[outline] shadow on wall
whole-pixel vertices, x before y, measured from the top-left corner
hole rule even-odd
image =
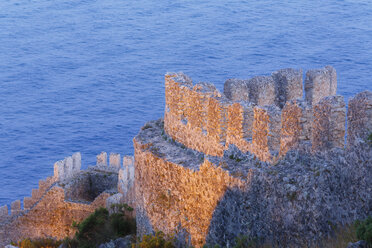
[[[286,158],[274,167],[265,169],[253,169],[250,183],[243,188],[234,187],[226,189],[213,212],[206,239],[207,244],[218,244],[222,246],[230,246],[234,243],[237,236],[242,235],[255,242],[263,242],[280,247],[291,244],[295,247],[315,247],[324,239],[324,235],[333,233],[336,226],[349,224],[358,219],[363,219],[372,214],[372,203],[370,179],[372,175],[371,159],[372,151],[370,144],[362,143],[348,151],[336,150],[324,154],[320,157],[315,157],[296,151],[291,151],[287,154]]]

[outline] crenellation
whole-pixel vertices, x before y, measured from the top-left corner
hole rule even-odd
[[[39,180],[39,188],[40,192],[45,192],[49,186],[50,186],[46,180]]]
[[[272,161],[278,154],[282,156],[291,149],[295,149],[301,144],[308,144],[315,141],[313,148],[320,146],[324,148],[343,147],[343,142],[341,137],[344,133],[343,128],[344,103],[342,98],[335,97],[337,83],[336,72],[333,67],[327,66],[321,69],[309,70],[306,74],[305,88],[307,96],[303,100],[303,89],[302,70],[289,68],[276,71],[270,76],[258,76],[249,80],[229,79],[224,84],[224,94],[221,94],[211,83],[200,83],[193,86],[191,79],[181,73],[170,74],[166,75],[166,109],[164,117],[164,131],[173,139],[189,148],[214,156],[222,156],[224,151],[228,149],[229,144],[234,144],[243,152],[250,152],[267,161]],[[322,99],[328,96],[335,100],[330,102],[330,107],[326,112],[326,105],[322,111],[319,107],[314,107]],[[317,128],[323,125],[328,117],[330,118],[328,126],[332,129],[327,136],[323,136]],[[323,110],[324,120],[319,119]],[[254,112],[255,105],[258,109]],[[280,111],[285,108],[283,113]]]
[[[0,206],[0,221],[2,221],[8,218],[9,217],[8,206],[6,205],[4,206]]]
[[[328,96],[320,100],[317,104],[313,106],[312,138],[312,148],[314,151],[318,151],[335,147],[344,148],[345,124],[346,110],[344,101],[342,96]]]
[[[32,209],[30,208],[34,205],[36,201],[33,201],[35,200],[31,197],[25,197],[24,196],[23,205],[24,210],[27,210]]]
[[[123,156],[121,165],[121,154],[101,152],[97,157],[96,165],[81,173],[81,153],[76,153],[54,164],[54,176],[39,181],[39,189],[32,189],[32,196],[23,198],[23,211],[19,200],[12,202],[9,215],[7,206],[0,207],[0,221],[6,231],[0,230],[0,246],[5,238],[15,240],[20,238],[11,232],[13,227],[19,228],[19,235],[33,238],[41,236],[61,238],[73,236],[76,230],[72,228],[73,221],[80,221],[101,206],[110,207],[114,204],[125,203],[136,207],[138,235],[158,229],[169,235],[181,228],[189,235],[188,240],[197,248],[212,240],[222,241],[222,245],[231,245],[237,232],[254,237],[261,236],[282,245],[279,241],[289,241],[295,236],[293,245],[297,247],[303,241],[313,240],[330,231],[329,223],[335,219],[339,222],[351,221],[367,212],[369,199],[353,199],[354,190],[363,192],[369,182],[359,175],[370,175],[370,167],[359,166],[359,159],[364,164],[370,164],[370,147],[365,143],[347,152],[335,148],[344,148],[346,111],[343,97],[336,95],[336,72],[330,65],[325,68],[307,71],[305,84],[306,96],[302,96],[302,70],[288,68],[273,72],[271,76],[255,77],[249,80],[230,79],[225,82],[223,95],[212,84],[203,82],[193,85],[191,79],[183,73],[166,74],[165,79],[166,105],[164,119],[147,123],[133,140],[136,156]],[[372,92],[365,91],[359,94],[349,101],[347,146],[354,146],[357,140],[366,140],[372,129]],[[314,156],[309,150],[310,145],[313,152],[322,151]],[[332,208],[335,213],[330,213],[324,206]],[[314,215],[318,216],[315,223],[311,222]],[[306,228],[310,223],[312,229],[310,233]],[[333,182],[343,178],[342,184]]]
[[[74,173],[75,173],[81,170],[81,154],[80,152],[76,152],[78,153],[74,153],[72,156],[73,162],[73,169]]]
[[[242,140],[244,136],[243,129],[244,115],[244,111],[243,106],[239,103],[235,103],[228,106],[228,125],[227,132],[226,145],[235,143],[235,141]]]
[[[276,92],[276,104],[281,108],[283,108],[286,102],[291,100],[302,99],[303,95],[303,73],[302,69],[297,70],[290,68],[285,68],[287,69],[282,69],[272,73],[272,76],[275,82]]]
[[[56,181],[59,181],[63,179],[64,173],[64,161],[62,160],[55,162],[54,167],[54,177]]]
[[[255,154],[263,161],[270,161],[274,158],[271,156],[277,156],[279,151],[280,145],[280,119],[281,113],[279,108],[274,105],[269,106],[263,106],[265,107],[258,106],[254,107],[254,116],[253,129],[252,144]]]
[[[109,158],[109,165],[110,167],[116,169],[114,170],[119,170],[121,166],[121,158],[120,154],[116,153],[110,153]]]
[[[305,87],[305,96],[307,101],[310,105],[314,105],[318,103],[321,99],[327,96],[331,96],[336,94],[337,86],[337,81],[336,70],[331,66],[326,66],[323,68],[310,70],[306,72]]]
[[[98,166],[102,166],[107,167],[107,153],[105,152],[101,152],[98,156],[97,154],[97,158],[96,165]]]
[[[253,103],[241,102],[241,104],[243,108],[243,138],[249,142],[253,141],[252,140],[253,125],[254,115],[254,107],[255,105]]]
[[[123,166],[124,167],[119,170],[118,181],[118,192],[122,194],[122,201],[127,204],[131,206],[135,206],[135,180],[135,173],[134,157],[132,156],[124,156],[123,159]]]
[[[73,174],[73,161],[72,157],[66,157],[64,160],[64,173],[65,173],[63,177],[65,178],[63,179],[71,178],[71,177]]]
[[[17,201],[13,201],[11,204],[11,215],[14,216],[20,214],[22,210],[21,209],[21,201],[19,200],[15,200]]]
[[[38,201],[36,200],[40,199],[41,195],[39,189],[32,189],[32,193],[31,196],[34,201]]]
[[[298,148],[302,142],[310,140],[310,131],[309,129],[311,121],[311,112],[308,107],[305,101],[297,99],[298,100],[293,100],[287,101],[282,110],[281,119],[280,147],[280,154],[285,155],[289,150]]]
[[[224,84],[224,93],[226,97],[232,101],[250,101],[249,94],[250,91],[246,80],[236,79],[228,79]]]
[[[271,76],[257,76],[247,81],[247,83],[249,90],[249,101],[260,106],[272,105],[276,103],[276,88],[274,78]]]
[[[372,132],[372,92],[368,91],[365,91],[358,94],[349,100],[348,106],[347,119],[347,147],[350,148],[354,145],[356,141],[361,140],[365,141],[370,133]]]

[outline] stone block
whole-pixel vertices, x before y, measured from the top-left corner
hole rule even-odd
[[[320,102],[313,106],[312,138],[312,147],[313,151],[318,151],[331,148],[338,147],[343,148],[344,146],[345,129],[346,111],[344,100],[342,96],[330,96],[323,98]]]
[[[123,167],[125,168],[121,168],[118,173],[118,192],[123,194],[124,195],[126,194],[127,188],[128,174],[128,167]]]
[[[60,181],[63,180],[65,172],[64,171],[64,161],[60,160],[62,161],[57,161],[54,165],[54,176],[56,181]]]
[[[253,108],[254,110],[254,104],[250,103],[241,103],[241,104],[243,108],[243,138],[249,141],[253,140],[252,139],[253,124],[254,118],[254,113]]]
[[[48,188],[49,187],[48,182],[43,180],[39,180],[39,189],[41,192],[45,192]]]
[[[353,146],[355,142],[359,139],[366,140],[368,136],[372,131],[372,91],[365,91],[356,95],[356,96],[349,100],[348,106],[347,119],[347,147],[349,148]]]
[[[234,140],[239,140],[243,139],[243,121],[244,117],[243,113],[244,113],[242,105],[239,103],[234,103],[228,107],[228,118],[227,139],[231,141],[228,142],[234,143]]]
[[[303,73],[301,69],[298,70],[290,68],[285,69],[281,69],[271,74],[274,79],[276,88],[276,103],[280,108],[284,107],[285,103],[290,100],[301,99],[303,96],[303,86],[302,81]]]
[[[25,210],[29,210],[33,205],[35,202],[32,198],[33,197],[24,197],[23,204]]]
[[[306,102],[299,100],[291,100],[287,101],[282,110],[281,119],[280,149],[281,156],[285,154],[291,149],[297,148],[302,140],[307,140],[310,130],[308,130],[311,120],[307,114],[307,109]]]
[[[124,156],[123,159],[123,168],[119,170],[118,181],[118,191],[124,195],[125,198],[126,196],[133,185],[135,176],[134,173],[134,157],[132,156]]]
[[[7,216],[8,218],[8,208],[6,204],[5,206],[1,206],[0,209],[0,220],[2,220],[6,218]]]
[[[224,117],[227,116],[227,104],[226,106],[217,99],[215,98],[209,98],[207,116],[207,130],[208,138],[213,139],[216,143],[224,142],[226,137],[226,134],[227,118]]]
[[[64,171],[65,173],[64,178],[67,179],[71,178],[73,175],[73,161],[72,157],[66,157],[64,160]]]
[[[185,109],[184,107],[185,103],[184,94],[186,90],[192,88],[192,80],[186,75],[182,73],[168,73],[165,77],[165,95],[166,107],[166,111],[177,117],[180,117],[180,115]]]
[[[110,153],[109,160],[109,166],[118,170],[120,169],[121,165],[121,155],[117,153]]]
[[[248,81],[247,83],[249,90],[249,101],[254,103],[260,106],[272,105],[275,104],[276,100],[276,89],[274,80],[272,76],[256,76]]]
[[[76,152],[78,153],[74,153],[72,156],[73,162],[73,171],[76,172],[80,171],[81,167],[81,156],[80,152]]]
[[[247,82],[245,80],[235,79],[228,79],[224,84],[224,93],[227,98],[232,101],[250,101],[249,94],[249,90]]]
[[[132,156],[124,156],[123,159],[123,166],[124,168],[129,167],[134,165],[134,157]]]
[[[17,201],[13,201],[11,204],[11,215],[13,216],[19,214],[21,210],[21,201],[19,200],[15,200]]]
[[[306,100],[310,105],[314,105],[318,103],[321,99],[327,96],[331,96],[336,94],[337,86],[337,81],[336,70],[331,66],[326,66],[320,69],[315,69],[307,71],[306,75],[305,84],[305,94]]]
[[[117,206],[114,206],[120,204],[122,200],[123,196],[121,193],[118,193],[111,196],[106,199],[106,204],[105,204],[107,209],[108,209],[110,214],[117,212],[119,210]]]
[[[260,159],[266,161],[270,159],[271,155],[278,155],[280,148],[280,136],[281,116],[281,112],[279,108],[275,105],[262,107],[258,106],[254,107],[254,117],[253,130],[252,143],[255,149],[255,153],[259,156]]]
[[[97,160],[96,165],[99,166],[107,166],[107,154],[106,152],[102,152],[98,155],[97,156]]]
[[[39,190],[40,189],[32,189],[32,193],[31,196],[35,202],[36,201],[39,200],[41,198],[41,194]]]

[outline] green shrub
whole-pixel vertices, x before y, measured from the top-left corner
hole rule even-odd
[[[367,139],[370,145],[372,145],[372,132],[371,132],[368,137]]]
[[[261,241],[257,238],[254,238],[252,239],[245,235],[238,235],[236,239],[236,243],[234,247],[235,248],[249,248],[262,247],[266,247],[265,245],[261,245],[260,242]]]
[[[57,241],[53,239],[45,238],[41,239],[37,239],[33,240],[29,239],[25,239],[17,243],[12,242],[12,245],[17,246],[21,248],[57,248],[62,243],[61,241]]]
[[[154,234],[156,235],[144,235],[142,238],[142,242],[141,240],[138,244],[134,244],[133,243],[132,248],[175,248],[175,238],[171,236],[167,235],[160,231],[159,231]]]
[[[64,243],[67,247],[72,248],[79,247],[83,248],[94,247],[98,245],[120,237],[123,237],[130,234],[134,234],[136,231],[136,227],[135,220],[126,216],[122,213],[115,213],[110,216],[107,209],[103,208],[99,208],[92,214],[80,223],[76,224],[77,231],[73,239],[65,239]]]
[[[356,229],[356,234],[358,239],[366,241],[369,246],[372,246],[372,216],[370,216],[364,221],[356,221],[355,225]]]

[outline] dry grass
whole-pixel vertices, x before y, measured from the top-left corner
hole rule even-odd
[[[357,237],[356,236],[356,230],[353,224],[352,224],[341,227],[339,227],[335,230],[335,234],[330,237],[323,240],[320,247],[325,248],[346,248],[349,242],[354,242],[358,241]]]

